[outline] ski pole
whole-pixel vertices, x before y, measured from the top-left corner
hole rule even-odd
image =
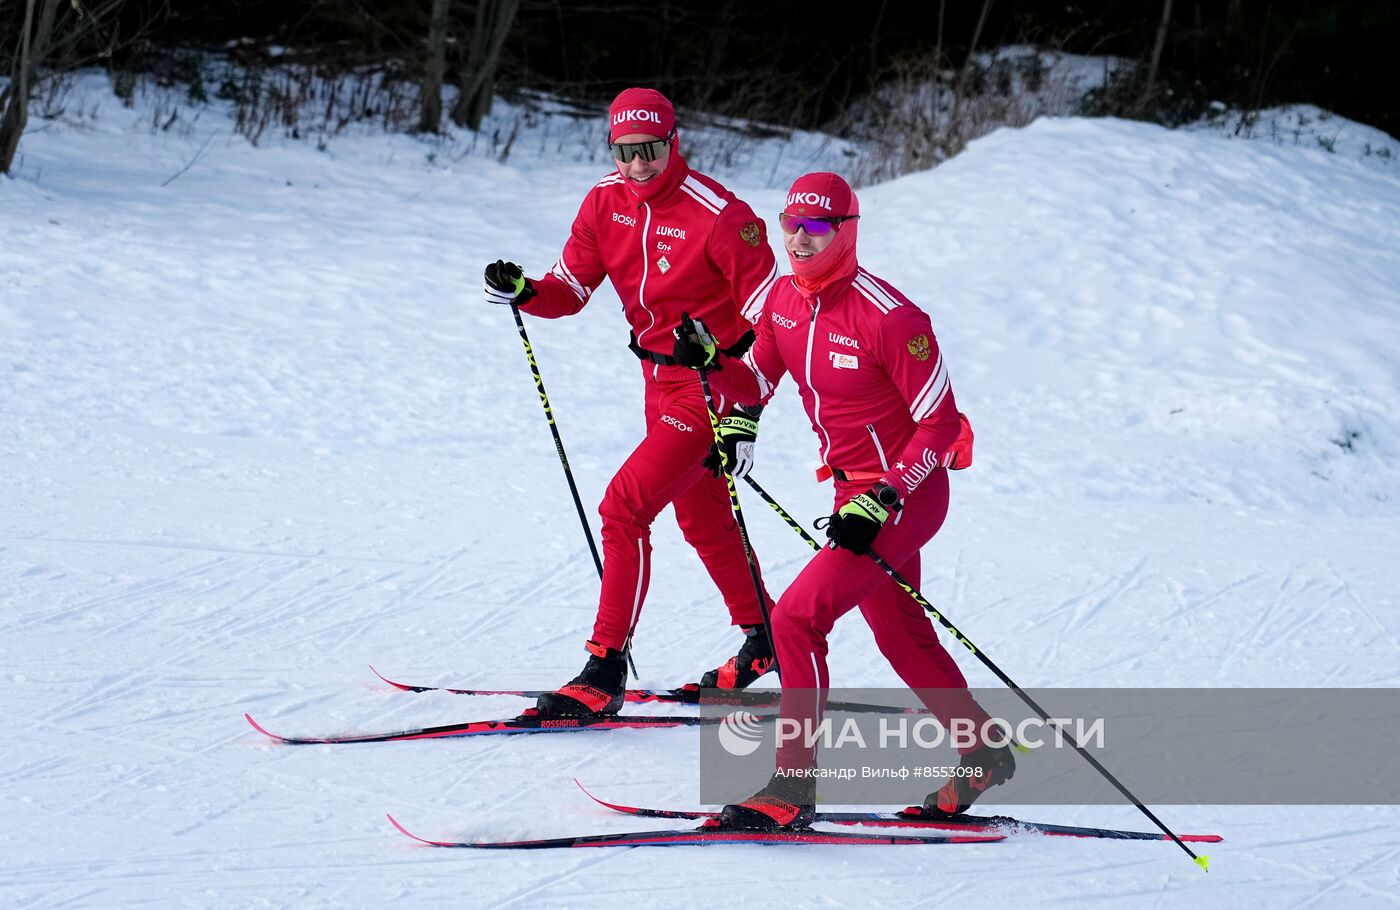
[[[601,581],[603,574],[603,565],[565,451],[562,441],[524,323],[517,305],[512,301],[510,306],[545,413],[562,467],[598,574]],[[634,678],[639,675],[630,650],[632,631],[630,628],[624,650]]]
[[[1058,723],[1027,693],[1016,684],[999,666],[980,650],[947,619],[915,588],[888,563],[871,549],[867,554],[881,570],[973,654],[1012,691],[1017,695],[1045,721],[1059,731],[1074,748],[1126,798],[1196,862],[1204,870],[1208,871],[1209,856],[1196,854],[1190,848],[1066,730]],[[810,546],[818,551],[822,546],[806,532],[758,483],[752,476],[746,475],[745,480],[784,521],[797,531]]]
[[[719,418],[715,409],[706,368],[700,368],[698,373],[706,404],[715,444],[719,454],[723,475],[726,482],[731,508],[737,524],[744,553],[763,619],[765,632],[773,658],[773,669],[782,675],[774,644],[770,614],[758,568],[752,549],[731,469],[728,455],[721,436]]]

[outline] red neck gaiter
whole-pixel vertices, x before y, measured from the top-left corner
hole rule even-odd
[[[847,221],[840,226],[830,244],[819,253],[805,260],[798,260],[789,253],[788,258],[793,270],[794,283],[804,298],[810,300],[832,285],[855,274],[858,268],[856,251],[857,221]]]
[[[647,182],[639,184],[629,179],[623,174],[625,184],[631,192],[644,202],[650,203],[664,199],[677,189],[689,172],[688,164],[678,150],[678,139],[672,139],[668,162],[663,172]],[[622,174],[620,162],[617,171]]]

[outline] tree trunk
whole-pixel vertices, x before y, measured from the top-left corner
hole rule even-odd
[[[881,0],[866,47],[868,55],[868,65],[863,75],[864,81],[861,86],[861,91],[868,94],[875,88],[879,71],[879,35],[889,0]],[[848,108],[851,96],[855,88],[855,80],[861,76],[856,72],[852,72],[844,81],[843,92],[835,107],[836,112],[845,112]],[[725,28],[729,23],[723,23],[721,29]],[[726,32],[721,31],[721,36]]]
[[[949,120],[945,146],[946,153],[950,155],[960,151],[965,141],[966,131],[960,121],[968,83],[975,58],[977,46],[993,0],[984,0],[963,67],[958,77],[954,90],[954,101]]]
[[[734,7],[734,0],[723,0],[717,11],[711,3],[710,12],[713,16],[714,25],[703,61],[699,68],[701,82],[691,104],[696,110],[713,111],[711,100],[723,77],[725,57],[729,36],[733,33]]]
[[[1226,34],[1232,36],[1240,33],[1243,29],[1243,0],[1228,0],[1225,27]]]
[[[495,86],[495,75],[504,41],[509,34],[521,0],[479,0],[474,30],[467,59],[462,72],[459,95],[451,110],[451,118],[455,124],[477,130],[485,116],[490,112]]]
[[[438,132],[441,123],[442,107],[441,93],[445,69],[446,43],[449,7],[451,0],[432,0],[429,28],[427,55],[421,92],[421,100],[419,130],[423,132]]]
[[[0,118],[0,174],[8,174],[12,167],[20,138],[27,126],[29,105],[33,78],[38,64],[46,55],[52,31],[58,0],[26,0],[25,13],[15,65],[12,68],[10,83],[4,97],[6,101],[3,114]],[[44,3],[36,26],[34,20],[35,9],[39,2]]]
[[[935,48],[934,53],[934,70],[932,100],[932,114],[931,123],[933,132],[936,136],[940,131],[940,120],[942,101],[942,59],[944,19],[946,0],[939,0]]]
[[[99,4],[75,0],[25,0],[25,14],[8,88],[0,96],[0,173],[9,173],[22,134],[27,125],[29,104],[42,67],[53,73],[64,71],[85,62],[81,44],[95,35],[103,38],[103,32],[121,10],[126,0],[106,0]],[[105,48],[97,53],[108,57],[120,44],[114,34],[104,39]],[[73,15],[65,17],[62,31],[56,30],[63,6],[71,6]]]
[[[1157,30],[1144,89],[1139,102],[1139,107],[1145,110],[1147,105],[1151,103],[1155,93],[1155,85],[1170,19],[1173,0],[1163,0],[1162,17]]]

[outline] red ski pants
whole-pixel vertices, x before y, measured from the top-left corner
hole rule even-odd
[[[615,474],[598,509],[602,520],[603,579],[593,640],[610,648],[621,649],[637,621],[648,588],[651,556],[650,526],[665,505],[672,505],[684,538],[694,548],[720,592],[735,625],[754,625],[764,621],[723,479],[713,477],[701,464],[714,439],[699,378],[689,369],[644,363],[646,436]],[[727,414],[732,405],[716,393],[715,405],[721,415]]]
[[[826,547],[815,556],[782,595],[772,615],[775,647],[781,672],[782,695],[781,714],[804,730],[821,719],[828,687],[827,638],[837,619],[857,605],[874,634],[876,645],[902,680],[946,728],[953,719],[969,719],[978,730],[989,718],[968,690],[964,675],[939,640],[931,617],[868,556]],[[872,548],[916,589],[920,580],[920,548],[937,533],[947,515],[949,496],[947,471],[939,470],[922,483],[906,502],[895,523],[893,516],[875,538]],[[779,748],[777,767],[788,772],[811,767],[815,753],[799,738],[786,740]],[[870,486],[868,482],[837,482],[834,511]]]

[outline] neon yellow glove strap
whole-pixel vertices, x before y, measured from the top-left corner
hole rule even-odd
[[[843,516],[852,515],[868,519],[882,525],[888,519],[890,511],[867,493],[861,493],[839,509],[838,514]]]
[[[732,435],[740,435],[748,437],[756,437],[758,426],[757,420],[743,416],[733,415],[723,419],[720,423],[720,434],[722,438]]]

